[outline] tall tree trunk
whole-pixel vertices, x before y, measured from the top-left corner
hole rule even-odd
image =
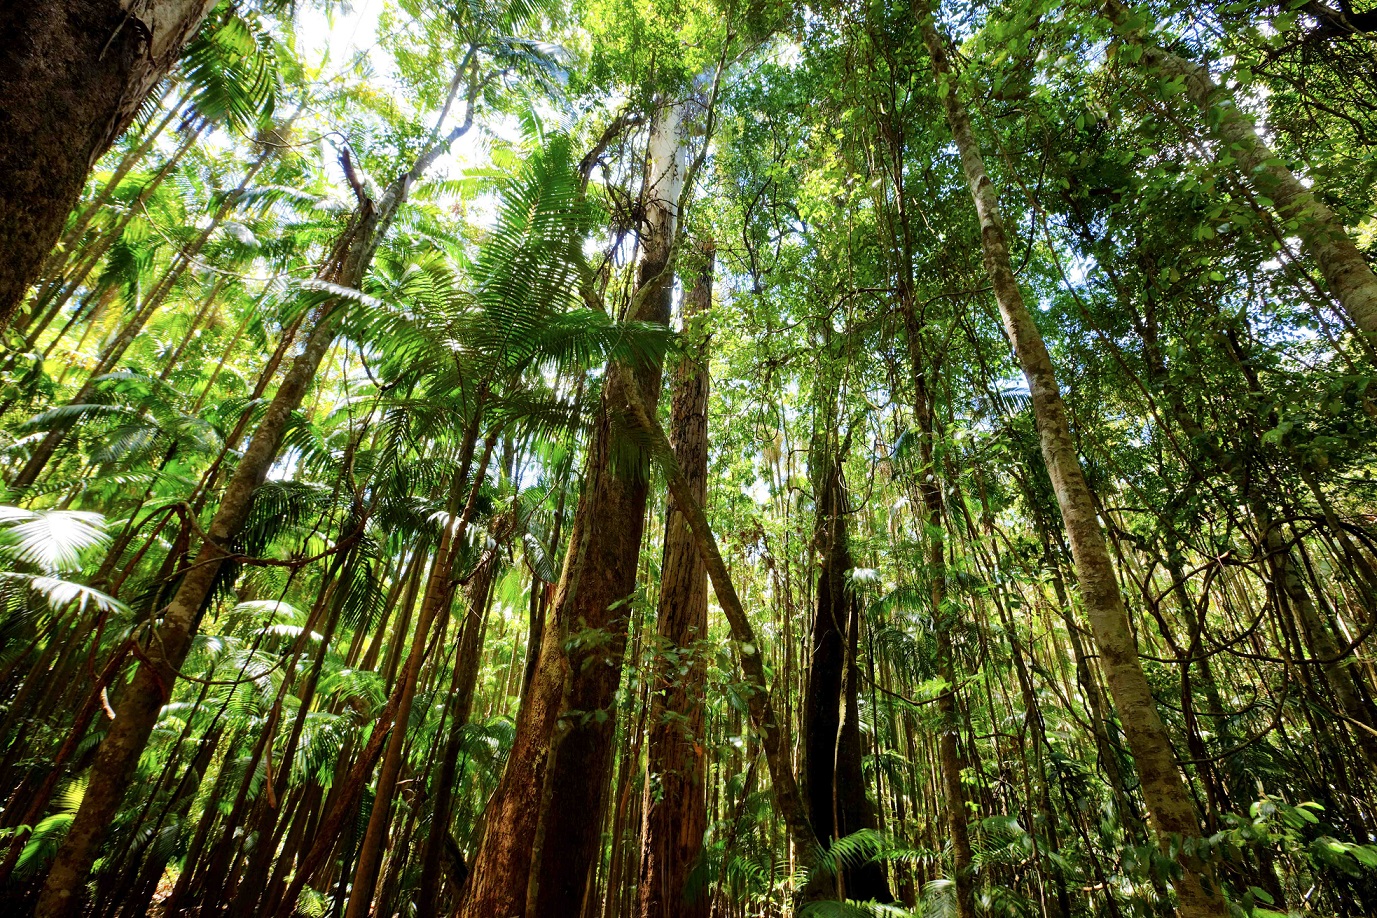
[[[270,142],[265,144],[234,190],[226,194],[213,213],[209,222],[183,250],[178,251],[172,263],[122,329],[106,348],[96,366],[68,405],[86,404],[94,394],[98,379],[113,370],[214,234],[228,217],[265,164],[278,153],[279,147]],[[9,485],[15,490],[24,490],[32,485],[68,435],[67,427],[58,427],[47,434]],[[279,131],[269,132],[268,140],[285,138],[295,118],[294,114]],[[207,307],[213,301],[223,283],[221,278],[207,297]]]
[[[937,705],[941,720],[938,746],[948,830],[952,846],[953,874],[958,918],[975,918],[974,857],[970,840],[966,797],[961,775],[967,765],[960,750],[957,678],[947,598],[948,584],[946,557],[946,512],[941,470],[935,460],[938,425],[928,379],[929,363],[923,356],[921,329],[905,278],[902,308],[914,390],[914,410],[920,433],[919,450],[918,489],[926,516],[924,528],[928,538],[927,574],[939,673],[948,686],[938,696]]]
[[[116,719],[100,747],[81,806],[51,868],[35,914],[40,918],[74,915],[80,906],[79,894],[132,776],[163,704],[167,703],[210,593],[232,551],[230,547],[248,515],[254,493],[273,463],[292,413],[299,407],[322,359],[334,340],[335,305],[319,312],[301,353],[294,359],[229,482],[207,532],[209,538],[201,546],[164,613],[155,637],[142,652],[143,661],[116,709]],[[405,195],[394,186],[387,192],[381,210],[369,203],[360,210],[337,246],[324,275],[333,283],[356,287]]]
[[[707,918],[709,901],[705,890],[691,897],[686,882],[701,853],[707,819],[704,705],[706,693],[707,573],[691,531],[671,496],[667,510],[657,629],[659,651],[665,654],[652,683],[639,893],[639,918]],[[708,442],[706,413],[709,388],[706,341],[696,353],[686,356],[674,373],[670,418],[675,457],[697,499],[706,500]],[[704,332],[702,318],[711,306],[714,248],[710,242],[699,247],[701,263],[695,284],[683,303],[684,326],[692,335]]]
[[[785,734],[775,710],[765,673],[764,652],[733,583],[701,503],[697,501],[690,484],[673,457],[673,451],[660,424],[642,398],[634,378],[621,389],[630,418],[651,440],[653,453],[665,470],[669,490],[693,535],[718,602],[727,620],[746,684],[744,691],[752,725],[759,737],[771,778],[771,789],[799,866],[809,872],[808,884],[800,891],[799,899],[804,902],[834,897],[831,876],[818,868],[822,847],[808,817],[807,806],[792,765],[791,749],[783,740]]]
[[[0,95],[5,101],[0,127],[0,235],[8,248],[0,264],[0,327],[5,326],[35,280],[80,196],[90,169],[133,120],[148,93],[162,81],[217,0],[34,0],[6,4],[0,14],[0,33],[8,37],[0,54]]]
[[[941,37],[937,33],[930,8],[919,0],[913,4],[918,16],[947,119],[962,162],[979,221],[985,265],[1012,346],[1029,388],[1040,444],[1068,534],[1084,603],[1110,691],[1123,723],[1152,822],[1163,843],[1175,836],[1185,842],[1180,855],[1182,874],[1175,882],[1179,913],[1186,918],[1228,915],[1228,907],[1189,845],[1200,837],[1200,826],[1194,806],[1175,761],[1170,742],[1142,667],[1108,549],[1074,444],[1053,366],[1040,332],[1025,303],[1015,277],[995,188],[989,177]]]
[[[200,549],[163,613],[163,617],[128,690],[121,697],[114,724],[100,746],[80,808],[48,874],[34,918],[66,918],[80,909],[80,894],[162,708],[169,699],[204,608],[250,510],[254,491],[264,480],[276,457],[292,413],[300,406],[320,364],[334,340],[339,303],[333,300],[317,311],[302,350],[292,362],[227,485]],[[410,191],[440,155],[472,127],[477,84],[469,85],[465,120],[446,135],[439,134],[442,123],[472,63],[477,47],[472,46],[459,66],[446,103],[428,145],[407,170],[396,177],[376,203],[356,188],[359,206],[317,277],[329,283],[357,289]]]
[[[829,441],[815,449],[813,486],[818,497],[813,539],[821,558],[818,575],[803,723],[805,786],[810,822],[824,846],[857,831],[878,827],[866,795],[858,717],[856,658],[859,622],[857,602],[847,577],[854,566],[850,547],[847,521],[849,510],[842,468],[846,447],[835,448],[831,430],[818,433]],[[891,901],[883,868],[873,863],[844,869],[840,893],[848,899]]]
[[[167,106],[161,119],[143,133],[138,146],[124,155],[108,179],[90,202],[82,206],[66,228],[46,260],[40,276],[44,283],[35,292],[36,305],[48,302],[52,294],[65,283],[65,268],[80,245],[91,222],[106,206],[112,194],[134,167],[141,164],[155,143],[174,119],[180,116],[182,108],[188,100],[189,94],[182,94]],[[30,332],[31,328],[25,327],[24,332]]]
[[[628,383],[616,367],[607,380],[589,452],[587,470],[551,619],[543,630],[536,670],[518,719],[516,738],[501,780],[487,810],[486,827],[459,912],[465,916],[575,915],[581,911],[591,865],[600,840],[600,824],[588,815],[601,812],[610,772],[614,698],[619,681],[648,493],[648,480],[636,470],[611,461],[620,391]],[[668,323],[673,275],[668,269],[683,169],[680,145],[680,107],[663,106],[653,126],[645,199],[648,223],[632,320]],[[655,363],[635,368],[634,377],[652,404],[659,399],[661,367]],[[602,638],[569,649],[565,642],[577,633],[602,633]],[[558,845],[560,855],[541,861],[542,840]]]
[[[452,675],[448,703],[446,734],[439,772],[432,785],[433,806],[430,832],[423,857],[421,878],[416,900],[417,918],[432,918],[437,914],[442,872],[454,876],[447,863],[450,852],[457,848],[449,831],[449,826],[463,740],[462,728],[472,721],[488,619],[493,602],[494,585],[500,572],[499,555],[508,549],[518,530],[518,520],[514,512],[497,516],[488,527],[492,543],[484,550],[465,589],[468,612],[462,625],[460,642]]]

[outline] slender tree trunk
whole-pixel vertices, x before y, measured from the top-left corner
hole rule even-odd
[[[64,269],[81,242],[92,220],[101,212],[114,192],[133,168],[142,162],[160,136],[180,113],[188,97],[183,95],[167,106],[162,118],[145,133],[137,147],[123,156],[109,178],[90,202],[80,208],[45,261],[41,276],[45,283],[35,292],[35,300],[40,304],[49,300],[52,293],[64,283]]]
[[[408,723],[432,624],[443,603],[448,602],[452,594],[450,579],[454,534],[447,528],[436,553],[406,664],[398,688],[399,699],[395,726],[390,737],[377,782],[377,790],[364,840],[355,869],[346,918],[366,918],[371,913],[374,894],[389,829],[392,799],[401,770]]]
[[[334,340],[334,308],[328,307],[319,314],[301,352],[292,363],[226,487],[204,542],[166,608],[155,638],[143,652],[143,662],[116,710],[116,719],[99,750],[83,802],[51,868],[35,914],[39,918],[74,915],[80,906],[80,892],[136,767],[162,706],[168,701],[205,605],[231,551],[229,547],[248,515],[254,493],[274,461],[292,413],[300,405],[322,359]],[[401,201],[389,193],[390,208],[380,214],[370,205],[362,209],[338,246],[325,276],[337,283],[356,286]]]
[[[707,918],[709,902],[705,891],[690,898],[687,885],[691,870],[700,858],[707,821],[704,715],[707,661],[707,573],[692,534],[671,496],[667,510],[657,630],[660,652],[665,654],[652,683],[639,893],[639,918]],[[708,445],[706,412],[709,387],[706,341],[698,352],[687,356],[673,374],[671,428],[676,459],[700,504],[706,499]],[[698,247],[702,263],[694,286],[683,301],[684,327],[699,335],[705,331],[702,318],[711,306],[714,249],[710,243]]]
[[[1180,857],[1183,873],[1175,882],[1179,913],[1186,918],[1228,915],[1227,905],[1189,845],[1201,835],[1196,811],[1175,761],[1170,741],[1143,671],[1109,552],[1070,432],[1069,424],[1051,359],[1016,281],[994,185],[988,175],[942,39],[937,33],[930,8],[914,0],[948,123],[960,155],[980,225],[985,266],[1013,349],[1029,387],[1041,447],[1069,537],[1084,602],[1109,687],[1122,720],[1154,827],[1164,841],[1175,836],[1185,842]]]
[[[40,271],[79,197],[92,165],[129,126],[148,93],[164,78],[217,0],[151,0],[141,3],[119,0],[36,0],[6,4],[0,14],[0,33],[8,37],[0,57],[0,97],[6,101],[0,138],[0,235],[8,246],[0,265],[0,327],[7,323]]]
[[[162,708],[169,699],[204,608],[229,556],[232,542],[246,520],[256,488],[261,485],[276,457],[292,413],[299,407],[333,339],[339,302],[330,302],[317,311],[302,350],[293,361],[229,481],[194,562],[186,570],[128,690],[122,696],[114,724],[100,747],[80,809],[51,867],[34,918],[66,918],[80,909],[80,894]],[[465,120],[444,137],[437,122],[430,143],[409,169],[396,177],[376,203],[357,190],[360,205],[318,276],[330,283],[357,289],[412,187],[443,152],[472,127],[477,86],[470,86]],[[460,76],[468,74],[476,48],[472,46],[457,71]],[[441,123],[462,82],[456,77],[441,118]]]
[[[500,545],[483,554],[467,592],[468,611],[463,627],[451,681],[448,720],[440,767],[433,786],[433,808],[430,832],[424,852],[420,885],[417,896],[417,918],[433,918],[437,913],[437,902],[447,846],[451,845],[449,825],[463,735],[462,728],[471,721],[483,648],[483,640],[497,567],[497,552],[501,550]],[[510,539],[511,531],[499,537],[503,542]]]
[[[378,779],[375,799],[355,870],[349,903],[346,918],[368,918],[389,826],[392,800],[401,770],[408,723],[429,633],[435,618],[451,600],[455,584],[451,577],[457,551],[473,514],[496,440],[490,436],[479,464],[474,466],[472,486],[458,519],[442,533],[423,598],[412,645],[398,688],[397,726],[389,742]],[[450,507],[451,515],[456,507],[472,460],[481,413],[481,401],[466,433],[462,460],[454,481]]]
[[[399,691],[390,694],[388,702],[378,714],[368,741],[347,773],[337,778],[337,784],[343,789],[327,807],[327,812],[322,818],[307,853],[301,860],[293,880],[282,900],[278,914],[286,918],[297,914],[297,904],[306,885],[324,865],[346,832],[346,824],[354,818],[365,784],[376,765],[393,728],[400,695]],[[352,847],[355,837],[351,832],[349,842]],[[344,876],[340,880],[343,888]]]
[[[914,392],[914,405],[920,436],[918,488],[926,516],[924,522],[929,541],[926,574],[928,579],[932,619],[936,627],[937,662],[940,674],[947,685],[936,701],[941,720],[938,747],[949,836],[951,840],[954,884],[958,918],[975,918],[974,890],[974,857],[969,835],[969,817],[962,773],[967,765],[960,751],[957,676],[951,634],[952,623],[947,600],[946,525],[945,496],[941,485],[942,473],[935,460],[938,426],[928,378],[928,361],[923,359],[921,329],[910,297],[905,294],[903,307]]]
[[[86,404],[95,392],[95,383],[102,376],[113,371],[128,349],[132,345],[218,228],[222,225],[251,183],[278,148],[267,144],[250,166],[236,188],[225,196],[214,212],[208,224],[185,249],[178,252],[173,262],[113,341],[108,345],[90,376],[68,404],[74,405]],[[35,482],[68,434],[67,428],[60,427],[51,431],[38,445],[10,484],[14,490],[25,490]],[[207,308],[213,302],[224,282],[221,277],[207,295]],[[284,135],[294,120],[294,115],[277,134]]]

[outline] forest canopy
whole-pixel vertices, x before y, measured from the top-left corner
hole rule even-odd
[[[1377,912],[1377,12],[1343,0],[839,0],[26,0],[0,15],[0,511],[0,911],[44,917],[554,918],[1360,916]]]

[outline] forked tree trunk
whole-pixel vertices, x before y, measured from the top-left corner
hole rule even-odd
[[[610,370],[589,450],[587,469],[551,618],[544,630],[535,672],[518,720],[516,737],[504,773],[485,814],[486,827],[465,890],[459,914],[473,918],[579,914],[600,840],[600,815],[610,774],[614,700],[620,676],[648,493],[648,478],[624,461],[613,462],[616,414],[629,379],[644,388],[652,405],[659,397],[662,369],[656,364],[638,367],[625,378],[619,366]],[[683,180],[679,106],[665,106],[653,125],[646,195],[647,224],[634,320],[668,323],[673,278],[667,269],[674,232],[674,214]],[[565,644],[575,634],[598,635],[569,650]]]
[[[705,889],[690,897],[688,877],[701,855],[707,815],[704,739],[706,683],[707,573],[693,536],[671,496],[667,510],[657,629],[660,652],[665,653],[652,686],[639,887],[639,918],[707,918],[709,901]],[[706,412],[709,383],[706,342],[697,353],[686,356],[674,373],[670,416],[674,450],[679,465],[700,503],[706,499],[708,445]],[[698,247],[702,262],[695,285],[685,297],[682,311],[685,328],[702,328],[701,319],[711,306],[714,249],[710,243]]]
[[[1336,214],[1293,173],[1260,136],[1252,120],[1214,80],[1208,68],[1161,48],[1146,31],[1146,23],[1120,0],[1103,0],[1105,13],[1117,32],[1141,52],[1142,62],[1161,75],[1181,81],[1186,95],[1202,112],[1212,132],[1237,163],[1240,174],[1271,201],[1284,233],[1296,233],[1320,270],[1333,295],[1357,329],[1367,337],[1370,346],[1377,347],[1377,277]]]
[[[91,167],[130,124],[147,95],[162,81],[217,0],[31,0],[5,4],[0,11],[0,34],[6,37],[0,53],[0,98],[5,101],[0,123],[0,236],[7,248],[0,262],[0,328],[5,325],[37,277],[80,195]]]
[[[930,8],[921,0],[914,0],[914,10],[919,19],[946,116],[968,181],[980,227],[985,266],[1012,346],[1029,388],[1040,444],[1068,534],[1083,599],[1110,692],[1121,717],[1153,825],[1164,844],[1170,836],[1185,841],[1180,857],[1182,875],[1175,881],[1179,914],[1186,918],[1223,918],[1229,914],[1225,901],[1204,872],[1204,864],[1188,849],[1200,836],[1200,823],[1172,752],[1170,740],[1145,677],[1107,545],[1077,454],[1049,353],[1017,284],[994,185],[989,177],[941,37],[937,33]]]

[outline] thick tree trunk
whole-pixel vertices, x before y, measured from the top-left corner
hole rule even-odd
[[[980,226],[985,266],[1014,352],[1029,387],[1041,447],[1067,531],[1086,610],[1112,696],[1123,723],[1152,822],[1164,842],[1174,835],[1188,843],[1200,837],[1200,823],[1175,760],[1170,741],[1143,670],[1109,552],[1070,432],[1065,408],[1047,348],[1018,286],[993,183],[989,177],[941,37],[937,34],[930,9],[920,0],[914,4],[948,121],[970,189]],[[1196,857],[1187,849],[1180,856],[1183,873],[1175,882],[1179,914],[1187,918],[1228,916],[1228,907]]]
[[[709,901],[705,889],[690,897],[686,883],[701,854],[707,819],[704,707],[706,691],[707,573],[693,535],[671,496],[667,510],[657,630],[660,651],[666,655],[652,685],[639,890],[639,918],[707,918]],[[706,342],[698,352],[685,358],[673,375],[671,427],[676,460],[700,503],[706,499],[708,445],[706,412],[709,385]],[[714,251],[711,245],[700,246],[701,265],[695,285],[683,301],[684,328],[701,330],[701,317],[711,306]]]
[[[1161,75],[1182,81],[1186,96],[1202,111],[1213,133],[1237,163],[1240,174],[1273,202],[1273,209],[1283,225],[1283,233],[1295,232],[1323,274],[1330,291],[1357,329],[1377,347],[1377,277],[1336,214],[1305,185],[1265,143],[1251,119],[1214,80],[1208,68],[1159,47],[1146,32],[1146,23],[1120,0],[1103,0],[1105,13],[1119,34],[1142,50],[1142,62]]]
[[[785,734],[775,710],[765,673],[764,653],[737,592],[701,504],[695,496],[690,483],[673,458],[673,450],[657,419],[651,414],[633,379],[621,389],[630,418],[652,440],[652,453],[658,457],[666,475],[668,487],[695,540],[718,603],[728,621],[746,685],[744,691],[752,724],[760,740],[771,779],[771,789],[800,867],[810,872],[808,883],[798,896],[804,902],[833,897],[832,878],[824,871],[816,870],[823,849],[808,818],[807,806],[792,766],[790,747],[783,740]]]
[[[5,4],[0,14],[0,34],[7,36],[0,54],[0,98],[5,100],[0,122],[0,237],[7,247],[0,261],[0,328],[7,322],[35,280],[80,195],[90,168],[132,121],[146,96],[162,81],[217,0],[34,0]]]
[[[620,392],[629,382],[616,367],[608,377],[590,448],[585,482],[571,530],[571,539],[551,617],[545,628],[532,682],[517,722],[517,734],[503,777],[487,809],[485,830],[459,912],[461,916],[579,915],[600,839],[600,822],[589,815],[601,813],[610,773],[614,701],[620,674],[648,494],[648,479],[623,461],[612,463],[617,409],[625,401]],[[668,323],[673,275],[667,269],[674,232],[674,214],[683,180],[679,106],[665,106],[652,129],[651,160],[646,189],[647,223],[634,320]],[[652,404],[659,399],[661,367],[652,365],[637,368],[631,378],[646,391]],[[567,648],[570,638],[581,634],[598,636]],[[548,857],[542,857],[544,839],[552,841]]]
[[[824,846],[863,829],[877,829],[876,814],[866,797],[858,707],[859,683],[856,670],[859,623],[859,608],[847,578],[854,565],[849,544],[847,495],[841,469],[844,449],[816,463],[815,491],[818,495],[814,540],[822,559],[819,567],[803,723],[805,786],[810,822]],[[848,868],[843,872],[840,892],[846,899],[892,901],[882,865],[871,863]],[[819,454],[833,448],[829,445],[820,447]]]

